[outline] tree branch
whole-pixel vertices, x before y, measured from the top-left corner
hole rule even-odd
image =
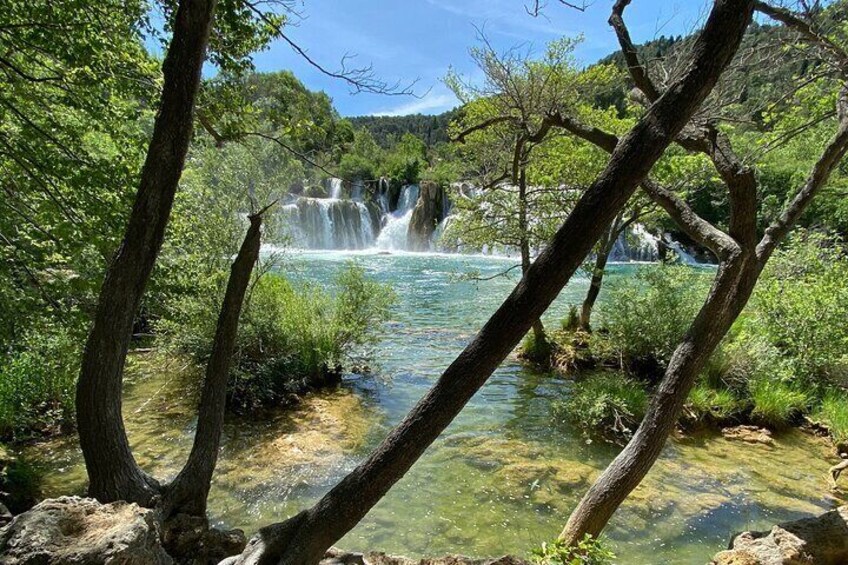
[[[840,120],[839,127],[835,135],[828,144],[815,164],[805,182],[788,204],[780,216],[767,228],[763,237],[757,247],[757,255],[762,264],[767,260],[775,248],[798,220],[817,192],[827,181],[830,175],[848,151],[848,86],[844,86],[840,94],[838,103]]]
[[[631,0],[616,0],[608,22],[613,28],[617,36],[629,72],[636,86],[648,99],[652,103],[659,97],[659,93],[650,78],[645,67],[640,63],[636,47],[633,43],[623,18],[624,9],[629,5]]]

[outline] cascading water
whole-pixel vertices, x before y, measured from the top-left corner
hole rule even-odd
[[[284,223],[295,247],[310,249],[365,249],[373,246],[375,241],[375,232],[374,219],[366,204],[349,200],[333,199],[324,199],[301,197],[294,202],[282,207]]]
[[[406,250],[408,231],[413,211],[419,196],[419,185],[405,185],[401,190],[396,211],[384,214],[384,224],[376,241],[377,248],[384,250]]]
[[[329,186],[330,198],[338,200],[342,197],[342,191],[343,187],[342,180],[337,178],[332,178],[328,180]]]
[[[689,265],[695,265],[700,263],[693,256],[684,249],[680,242],[676,241],[666,234],[661,238],[649,232],[644,225],[636,223],[618,237],[610,254],[610,261],[621,262],[635,261],[640,262],[655,262],[660,260],[660,252],[661,246],[673,251],[681,263]]]

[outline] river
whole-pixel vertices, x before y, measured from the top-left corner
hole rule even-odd
[[[469,273],[488,278],[514,265],[509,259],[437,254],[381,254],[374,252],[306,252],[283,255],[279,269],[292,278],[326,283],[348,261],[358,261],[373,278],[391,284],[399,298],[380,343],[373,353],[372,376],[347,375],[339,389],[308,395],[297,408],[228,419],[223,447],[211,494],[209,511],[216,525],[243,528],[249,535],[261,526],[287,517],[315,501],[361,460],[411,408],[515,285],[516,277],[473,281],[461,275]],[[618,448],[586,437],[566,423],[551,421],[550,400],[568,394],[570,381],[532,371],[510,357],[414,467],[338,546],[352,550],[379,550],[413,557],[451,553],[488,557],[506,553],[525,554],[533,547],[555,538],[580,496]],[[709,434],[671,440],[649,476],[614,517],[606,534],[621,564],[702,564],[725,546],[731,534],[835,507],[825,480],[831,450],[820,440],[793,430],[777,436],[775,447],[737,443]],[[184,391],[196,389],[202,375],[187,363],[153,354],[132,354],[126,379],[124,414],[133,450],[144,467],[162,479],[174,475],[190,448],[194,424],[194,397]],[[86,474],[74,438],[59,438],[27,449],[26,458],[40,470],[43,496],[83,492]],[[579,302],[588,282],[578,277],[563,293],[544,320],[556,325],[571,304]],[[610,278],[626,276],[633,267],[615,267]]]

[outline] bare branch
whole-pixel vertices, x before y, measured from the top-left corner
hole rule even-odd
[[[635,45],[633,43],[623,18],[623,11],[629,5],[631,0],[616,0],[609,21],[617,36],[626,63],[630,74],[636,86],[648,99],[652,103],[659,97],[659,93],[650,78],[644,66],[640,63]]]
[[[244,3],[272,30],[274,35],[289,45],[293,51],[303,58],[308,64],[327,76],[346,82],[355,93],[363,92],[395,96],[406,96],[421,97],[414,93],[413,88],[417,83],[417,79],[402,87],[400,81],[390,84],[375,78],[372,66],[368,66],[348,69],[345,62],[353,56],[347,54],[342,57],[340,70],[333,71],[324,66],[309,55],[307,51],[294,41],[283,31],[282,27],[272,20],[267,14],[257,7],[258,2],[249,2]]]

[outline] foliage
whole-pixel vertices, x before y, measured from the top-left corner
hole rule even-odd
[[[787,246],[774,254],[756,289],[752,306],[753,314],[745,326],[747,333],[758,336],[776,348],[790,365],[791,372],[800,383],[814,385],[843,380],[848,374],[848,326],[844,323],[848,316],[848,258],[843,247],[819,234],[801,232],[790,240]]]
[[[448,141],[448,127],[451,121],[456,117],[458,110],[452,110],[436,115],[426,115],[418,114],[399,116],[365,116],[355,117],[350,120],[355,127],[362,128],[370,134],[381,148],[390,149],[404,134],[410,134],[420,139],[428,149]]]
[[[664,367],[700,307],[706,288],[707,280],[703,273],[689,267],[672,265],[641,266],[632,277],[624,277],[611,284],[606,299],[600,306],[601,321],[606,331],[599,339],[607,339],[625,363],[655,361],[660,367]]]
[[[827,392],[822,400],[821,404],[815,413],[813,419],[818,421],[825,425],[834,441],[844,445],[848,440],[848,398],[843,390],[833,390]]]
[[[574,546],[570,546],[560,539],[551,543],[543,542],[540,547],[531,550],[531,559],[540,565],[604,565],[611,564],[616,557],[614,553],[608,549],[603,538],[593,538],[589,533]]]
[[[647,394],[642,385],[621,373],[600,372],[590,374],[575,383],[564,399],[555,401],[552,406],[554,418],[560,420],[569,419],[589,431],[605,430],[620,434],[628,434],[634,430],[643,417],[647,407]]]
[[[336,277],[332,294],[314,284],[295,285],[279,274],[266,274],[259,278],[247,298],[240,323],[230,388],[231,402],[244,406],[277,402],[287,394],[317,384],[358,353],[368,354],[367,348],[377,338],[382,322],[387,319],[394,296],[388,288],[367,279],[361,267],[351,264]],[[189,353],[203,363],[209,356],[223,285],[219,285],[213,301],[196,294],[186,295],[173,317],[160,322],[159,329],[171,345]]]
[[[526,359],[541,363],[548,363],[550,359],[552,351],[552,347],[547,338],[540,338],[536,336],[535,332],[531,331],[526,335],[521,344],[521,355]]]
[[[748,386],[753,405],[753,409],[751,415],[754,420],[771,427],[778,428],[784,427],[791,423],[794,418],[806,411],[810,403],[810,398],[808,394],[795,386],[776,379],[761,378],[752,379]]]
[[[388,177],[398,185],[415,184],[420,180],[422,172],[427,166],[426,148],[423,142],[411,134],[407,133],[402,135],[385,157],[384,171]]]
[[[724,388],[714,388],[699,382],[692,390],[689,395],[686,406],[687,410],[696,421],[709,420],[715,422],[724,422],[738,415],[744,408],[744,402],[740,401],[731,390]]]
[[[74,395],[80,360],[82,337],[81,332],[72,333],[62,325],[56,323],[39,327],[32,327],[16,344],[15,349],[6,356],[4,363],[0,364],[0,438],[20,440],[34,433],[48,433],[72,426],[74,419]]]

